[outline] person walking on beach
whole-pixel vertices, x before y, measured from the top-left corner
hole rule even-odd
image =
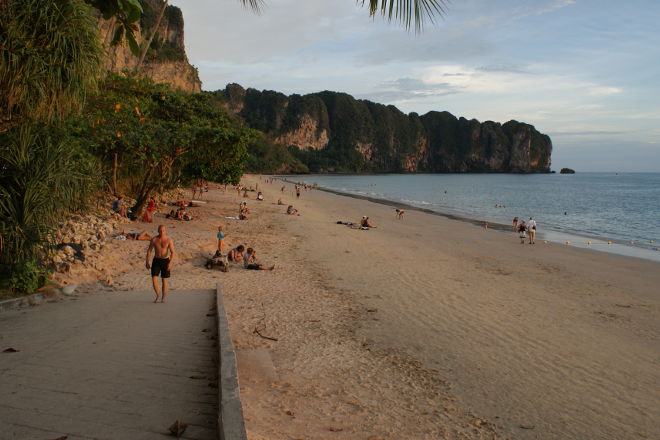
[[[296,186],[296,196],[299,200],[301,194],[301,190],[299,186]]]
[[[537,226],[536,222],[533,217],[529,217],[529,221],[527,224],[527,231],[529,238],[529,244],[535,244],[535,238]]]
[[[158,302],[159,296],[161,297],[160,302],[164,304],[167,291],[167,285],[175,254],[173,240],[167,236],[166,228],[163,224],[158,227],[158,235],[151,239],[146,256],[146,268],[151,270],[152,282],[155,293],[155,298],[154,303]],[[159,293],[158,277],[160,276],[162,280],[162,289]],[[154,259],[150,265],[150,258],[152,249],[154,249]]]
[[[515,218],[514,216],[512,223],[512,227],[514,232],[517,232],[518,230],[519,217],[517,215]]]
[[[402,220],[405,212],[405,210],[396,208],[396,217],[398,220]]]

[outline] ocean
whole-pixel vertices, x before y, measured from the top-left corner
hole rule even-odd
[[[287,176],[288,180],[316,183],[323,189],[352,196],[363,197],[401,207],[410,207],[481,224],[486,221],[493,227],[501,229],[510,228],[512,219],[516,216],[526,219],[533,215],[539,225],[538,239],[660,261],[660,173],[584,173],[569,175],[551,174],[403,174],[369,175],[319,175]]]

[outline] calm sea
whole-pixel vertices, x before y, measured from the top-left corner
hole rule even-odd
[[[292,177],[288,179],[316,183],[321,187],[332,191],[390,202],[394,205],[406,205],[469,220],[510,225],[515,215],[527,219],[532,216],[539,222],[539,238],[565,243],[569,241],[571,245],[651,259],[660,261],[660,173],[577,173],[573,175],[547,174],[520,175],[516,174],[453,174],[357,175],[311,175]]]

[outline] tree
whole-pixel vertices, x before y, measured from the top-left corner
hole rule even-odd
[[[80,208],[92,176],[77,159],[77,155],[59,126],[61,120],[80,109],[88,90],[95,88],[102,52],[97,36],[97,29],[89,7],[83,0],[7,0],[0,4],[0,46],[3,50],[0,56],[0,129],[0,283],[12,290],[28,292],[38,287],[44,280],[45,268],[40,266],[40,261],[47,251],[57,222],[73,210]]]
[[[21,122],[38,121],[49,123],[60,119],[80,109],[87,92],[95,87],[100,66],[102,53],[97,36],[97,29],[89,8],[82,0],[9,0],[6,6],[0,9],[0,46],[2,50],[0,57],[0,132]]]
[[[416,31],[421,31],[426,20],[433,22],[435,15],[443,15],[446,11],[446,0],[356,0],[363,6],[367,4],[371,17],[379,14],[391,21],[393,19],[397,20],[408,29],[413,25]]]

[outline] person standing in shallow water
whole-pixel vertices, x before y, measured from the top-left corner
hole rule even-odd
[[[529,244],[535,244],[535,238],[536,234],[537,224],[534,218],[530,216],[528,224],[527,225],[527,231],[529,238]]]
[[[166,228],[163,224],[158,227],[158,235],[151,239],[146,256],[146,268],[151,270],[152,282],[155,294],[155,298],[154,303],[158,302],[160,295],[160,302],[164,304],[167,291],[168,278],[169,279],[175,253],[174,248],[173,240],[167,236]],[[162,289],[159,293],[158,276],[162,278]],[[154,259],[150,265],[150,258],[152,249],[154,249]]]

